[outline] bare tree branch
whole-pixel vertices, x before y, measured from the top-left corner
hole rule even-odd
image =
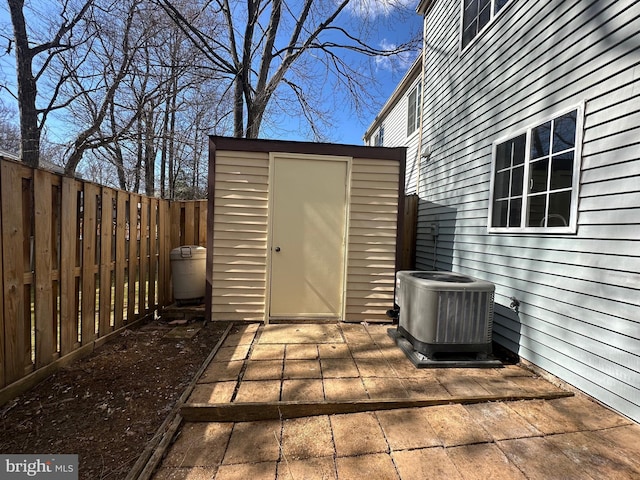
[[[39,163],[40,149],[40,139],[46,116],[54,107],[55,97],[68,77],[62,77],[53,90],[53,97],[46,108],[39,110],[36,105],[38,94],[38,84],[44,72],[49,69],[52,59],[60,53],[72,47],[71,41],[73,29],[81,22],[93,4],[94,0],[86,0],[70,21],[63,21],[50,41],[31,47],[24,14],[24,0],[8,0],[9,9],[14,32],[14,40],[16,47],[16,63],[18,90],[18,103],[20,112],[21,154],[23,162],[32,167],[37,167]],[[33,74],[34,58],[45,51],[49,53],[36,75]],[[68,38],[67,43],[63,43],[63,38]]]
[[[122,50],[125,55],[111,84],[106,91],[103,100],[96,113],[92,124],[79,134],[74,143],[73,148],[66,162],[65,169],[65,174],[70,175],[74,173],[83,156],[84,152],[88,149],[95,148],[95,140],[91,141],[91,137],[99,130],[109,110],[121,82],[127,74],[132,61],[135,50],[130,44],[129,38],[132,24],[137,7],[137,2],[134,2],[131,6],[128,13],[124,27],[122,42]],[[108,143],[104,137],[97,145]]]
[[[343,93],[352,98],[357,106],[369,95],[356,89],[358,82],[345,77],[350,75],[361,76],[361,72],[347,68],[339,56],[343,53],[351,52],[366,57],[394,56],[417,48],[411,41],[389,49],[375,46],[364,37],[353,34],[338,20],[354,0],[342,0],[329,2],[280,0],[245,0],[243,14],[238,16],[236,7],[240,8],[242,1],[233,4],[231,0],[216,0],[207,5],[217,4],[222,21],[226,23],[226,40],[211,42],[186,20],[170,0],[158,0],[180,25],[191,32],[191,39],[197,38],[197,48],[207,52],[207,58],[211,59],[211,51],[226,52],[229,61],[220,72],[233,85],[234,99],[234,135],[254,138],[259,136],[265,113],[281,85],[287,85],[295,98],[302,114],[311,125],[315,137],[318,133],[308,112],[312,111],[311,104],[322,100],[309,93],[314,90],[309,84],[303,87],[305,75],[308,83],[315,66],[304,67],[303,59],[316,50],[334,60],[324,62],[326,73],[333,76],[335,84],[344,87]],[[298,79],[288,78],[294,64],[299,66],[295,75]],[[286,24],[291,30],[288,40],[281,27]],[[213,66],[220,67],[220,62],[215,58]],[[340,35],[344,41],[335,40]],[[240,28],[239,22],[244,22]]]

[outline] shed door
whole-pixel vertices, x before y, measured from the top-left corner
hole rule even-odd
[[[270,318],[340,318],[342,310],[345,259],[346,194],[348,162],[299,158],[275,158],[273,164],[271,217],[271,247]]]

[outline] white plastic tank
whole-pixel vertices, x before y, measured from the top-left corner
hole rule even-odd
[[[186,245],[175,248],[170,252],[170,256],[172,276],[173,296],[177,303],[182,303],[186,301],[191,301],[203,299],[205,295],[206,275],[206,248],[195,245]]]

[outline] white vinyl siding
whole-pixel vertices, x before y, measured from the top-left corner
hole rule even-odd
[[[416,193],[419,164],[419,150],[418,146],[419,138],[417,131],[413,131],[410,135],[407,135],[407,130],[409,103],[409,98],[408,91],[416,91],[417,86],[420,81],[419,75],[421,71],[418,70],[415,77],[406,89],[398,98],[397,102],[390,107],[385,113],[380,116],[378,123],[384,126],[384,147],[395,147],[402,146],[407,147],[407,152],[405,172],[405,192],[407,195]],[[366,143],[372,146],[375,145],[375,135],[365,138]]]
[[[419,135],[417,131],[407,135],[404,127],[405,123],[399,119],[399,126],[402,133],[402,140],[392,145],[388,140],[386,146],[407,146],[407,154],[405,172],[405,195],[415,194],[417,191],[417,185],[419,173],[420,156],[419,141]],[[416,128],[419,128],[421,111],[421,101],[416,107]],[[405,112],[412,107],[409,103],[409,96],[404,96],[404,102],[401,102]],[[421,83],[419,79],[413,84],[412,91],[416,92],[421,91]],[[388,130],[391,130],[391,118],[386,124]]]
[[[568,2],[511,1],[500,11],[500,20],[476,38],[460,57],[459,3],[436,0],[426,17],[423,146],[431,152],[421,171],[417,258],[418,268],[458,271],[496,283],[496,314],[493,339],[631,418],[640,422],[640,303],[637,296],[640,283],[640,117],[640,71],[638,65],[640,3],[630,0],[587,0]],[[584,105],[581,164],[575,233],[488,234],[493,143],[524,131],[580,104]],[[509,308],[513,296],[521,302],[518,314]],[[438,225],[438,236],[433,236],[431,226]]]

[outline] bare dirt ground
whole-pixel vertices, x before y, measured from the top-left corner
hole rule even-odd
[[[0,408],[0,453],[63,454],[79,454],[79,478],[89,480],[125,478],[133,465],[172,409],[224,332],[227,324],[209,323],[191,339],[166,337],[174,326],[157,320],[127,331],[100,347],[89,356],[61,370],[29,391]],[[201,327],[200,323],[192,323],[189,327]]]

